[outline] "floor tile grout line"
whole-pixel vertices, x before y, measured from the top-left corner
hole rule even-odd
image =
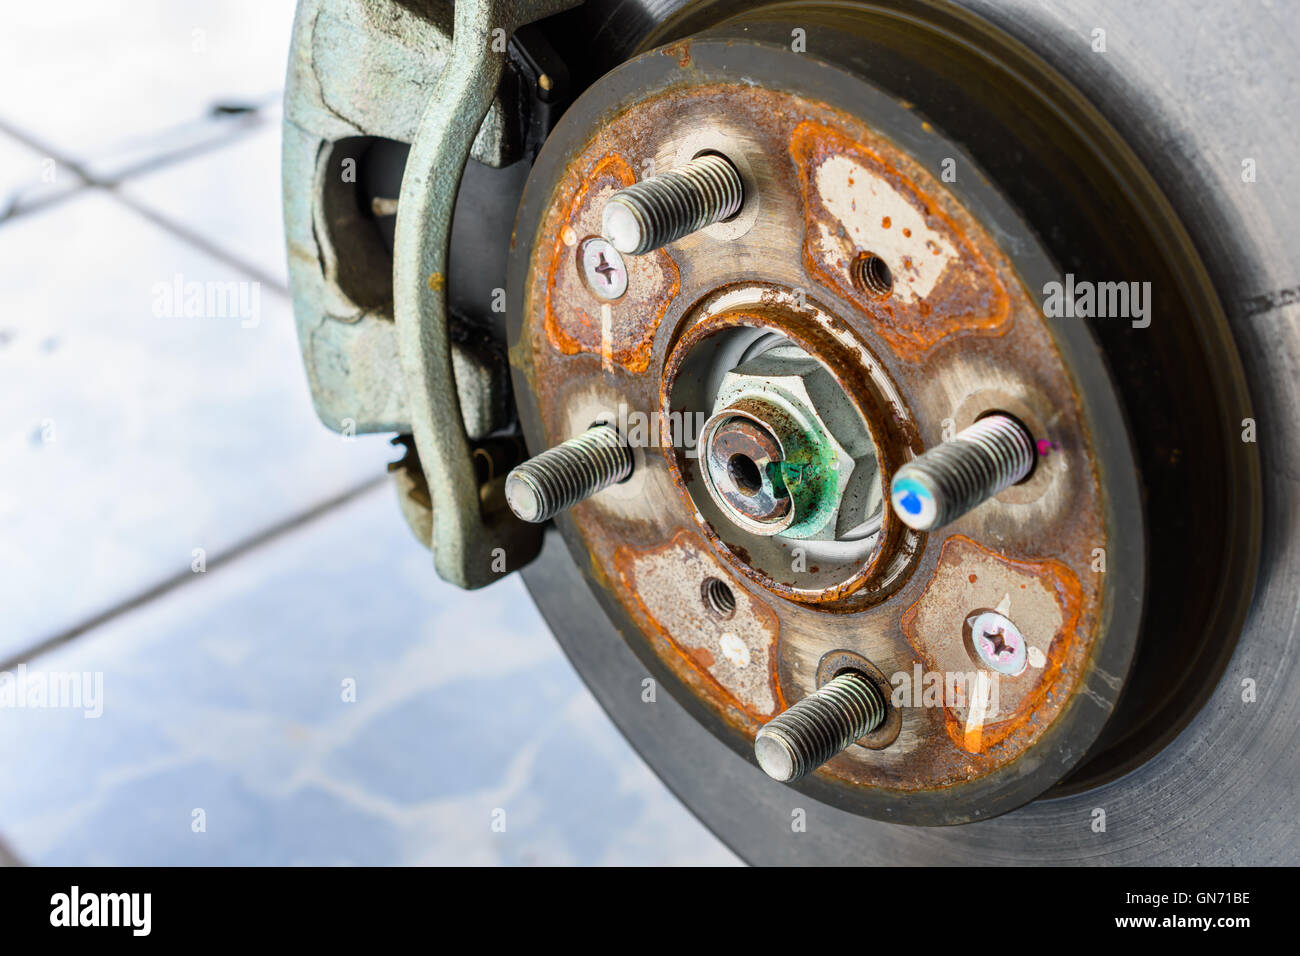
[[[258,131],[270,126],[271,120],[262,114],[249,114],[242,117],[216,121],[231,124],[226,136],[157,154],[128,166],[113,176],[100,178],[101,185],[117,187],[129,180],[208,153],[218,151],[236,144]]]
[[[46,208],[73,195],[81,195],[89,188],[94,188],[100,184],[76,161],[58,150],[49,148],[49,144],[0,118],[0,134],[6,135],[39,154],[55,161],[56,165],[64,167],[80,180],[81,184],[63,192],[57,193],[34,205],[33,209]],[[32,209],[19,209],[8,212],[0,222],[1,226],[21,217]]]
[[[214,573],[222,567],[274,541],[315,521],[384,484],[389,480],[387,474],[380,474],[238,541],[228,549],[206,560],[208,569],[201,574],[187,569],[162,580],[143,591],[60,632],[37,642],[0,662],[0,672],[8,672],[20,665],[52,651],[125,614],[138,609],[198,578]]]
[[[138,174],[153,171],[175,161],[182,161],[207,150],[221,148],[268,125],[271,121],[263,111],[261,105],[248,112],[232,114],[223,118],[220,114],[196,118],[174,126],[171,131],[190,125],[207,121],[217,123],[226,122],[234,125],[228,132],[233,136],[193,146],[158,153],[127,167],[116,176],[106,177],[95,176],[85,165],[58,149],[52,148],[48,142],[0,117],[0,132],[19,142],[31,150],[51,159],[73,171],[76,175],[88,184],[111,188]],[[265,106],[273,106],[282,99],[282,93],[267,96]],[[168,129],[153,130],[149,135],[165,135]]]
[[[112,198],[154,224],[221,262],[246,274],[258,283],[287,298],[292,298],[287,285],[213,243],[197,233],[140,203],[131,197],[111,187],[102,187]]]
[[[0,216],[0,226],[10,222],[51,207],[88,188],[113,189],[138,177],[235,145],[271,124],[271,119],[254,113],[253,116],[224,122],[237,124],[224,131],[225,136],[156,154],[129,165],[114,175],[103,177],[91,176],[86,169],[78,164],[71,166],[66,158],[50,156],[68,167],[79,182],[69,188],[54,192],[25,204],[20,204]],[[41,151],[44,145],[0,121],[0,133],[4,133],[31,149]]]
[[[57,164],[65,167],[71,170],[82,179],[88,183],[96,183],[95,179],[83,168],[81,164],[59,150],[51,148],[48,143],[0,118],[0,132],[18,141],[30,149],[46,157],[55,160]]]
[[[0,228],[21,219],[29,214],[49,209],[63,202],[72,197],[82,195],[88,191],[98,189],[96,185],[82,180],[77,184],[67,189],[52,193],[26,206],[20,206],[0,215]]]
[[[79,195],[88,187],[102,190],[133,211],[210,256],[246,274],[259,283],[288,298],[291,294],[285,284],[242,259],[227,252],[195,232],[140,203],[117,188],[127,177],[104,179],[92,175],[83,165],[58,151],[49,149],[48,144],[0,119],[0,132],[22,142],[25,146],[53,159],[83,181],[85,185],[57,194],[36,206],[42,208],[75,194]],[[0,225],[21,217],[24,213],[20,212],[0,220]],[[213,148],[218,149],[229,143],[214,143]]]

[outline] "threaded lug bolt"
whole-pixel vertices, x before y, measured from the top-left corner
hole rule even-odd
[[[682,166],[620,190],[607,200],[602,212],[602,234],[621,254],[642,255],[736,214],[743,203],[743,185],[740,175],[730,161],[720,155],[708,154],[697,158]]]
[[[1034,439],[1016,419],[1000,414],[990,414],[954,436],[898,469],[891,483],[891,505],[902,522],[917,530],[928,531],[948,524],[1027,476],[1034,466],[1036,455]]]
[[[632,450],[617,430],[605,423],[593,427],[581,435],[560,444],[518,465],[506,476],[505,491],[507,503],[516,516],[531,523],[540,523],[631,475],[634,463]]]
[[[885,701],[877,687],[861,672],[846,670],[766,724],[755,737],[755,754],[761,768],[772,778],[787,783],[801,779],[883,723],[886,715]]]

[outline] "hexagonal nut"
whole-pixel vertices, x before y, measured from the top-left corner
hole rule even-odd
[[[875,445],[868,425],[828,369],[802,349],[789,344],[777,346],[747,360],[724,375],[713,407],[715,412],[744,399],[776,403],[832,451],[839,478],[834,501],[828,503],[828,518],[816,532],[791,536],[827,539],[842,538],[875,518],[883,505],[882,487]]]

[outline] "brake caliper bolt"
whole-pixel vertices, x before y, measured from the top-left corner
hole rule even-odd
[[[891,501],[894,511],[903,522],[915,530],[928,531],[948,524],[1027,476],[1034,466],[1036,455],[1034,440],[1024,426],[1008,415],[990,414],[951,438],[898,469],[891,483]]]
[[[740,175],[730,161],[720,155],[705,154],[680,167],[619,190],[607,200],[602,213],[602,233],[620,253],[635,255],[647,253],[736,214],[743,203],[743,185]]]
[[[513,468],[506,478],[505,489],[506,500],[514,514],[524,521],[540,523],[631,475],[634,462],[632,450],[617,430],[608,424],[598,424],[578,436],[539,454]]]
[[[885,701],[879,689],[862,673],[850,670],[840,674],[766,724],[755,737],[755,754],[761,768],[771,777],[782,782],[793,782],[802,778],[882,724],[886,715]]]

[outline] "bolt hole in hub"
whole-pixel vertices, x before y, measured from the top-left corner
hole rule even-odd
[[[852,280],[858,289],[876,298],[886,298],[893,292],[893,277],[890,268],[882,258],[872,253],[862,253],[854,260],[851,270]]]
[[[736,610],[736,598],[731,588],[723,580],[716,578],[707,578],[704,583],[702,591],[706,607],[714,614],[723,619],[730,618]]]
[[[1205,572],[1203,594],[1151,587],[1139,478],[1192,506],[1209,485],[1228,486],[1222,450],[1204,436],[1227,434],[1229,421],[1191,381],[1216,382],[1196,337],[1221,319],[1196,263],[1165,261],[1180,227],[1157,202],[1132,209],[1142,171],[1118,153],[1104,162],[1071,124],[1080,102],[1039,114],[1033,96],[1005,96],[1019,80],[964,82],[1004,41],[985,32],[970,46],[872,5],[798,5],[817,53],[790,53],[790,27],[765,5],[696,4],[661,41],[693,35],[689,43],[643,54],[600,80],[566,112],[537,159],[520,209],[511,275],[511,364],[530,447],[553,447],[618,409],[655,416],[643,462],[619,491],[601,492],[559,524],[577,566],[613,624],[589,640],[625,640],[703,728],[754,762],[756,739],[770,740],[776,772],[814,798],[864,816],[917,824],[967,823],[1023,806],[1073,772],[1076,788],[1105,779],[1169,734],[1183,714],[1155,717],[1183,679],[1142,678],[1122,697],[1146,601],[1156,601],[1202,653],[1212,605],[1240,609],[1223,576]],[[1062,276],[1056,262],[1091,262],[1102,280],[1151,280],[1167,296],[1142,339],[1122,320],[1102,327],[1047,314],[1039,291]],[[858,747],[843,726],[829,751],[779,742],[781,723],[798,724],[810,706],[832,723],[854,713],[865,672],[876,692],[904,694]],[[603,237],[622,258],[629,280],[621,299],[603,296],[564,237]],[[925,694],[931,683],[971,676],[996,679],[997,705],[975,692]],[[926,508],[894,497],[907,475],[930,481],[931,520],[908,521]],[[1175,429],[1180,447],[1200,450],[1204,475],[1177,471],[1160,428]],[[839,680],[849,685],[837,704],[822,690]],[[854,661],[815,676],[812,661]],[[957,180],[939,180],[938,171],[955,156]],[[920,2],[926,17],[965,16]],[[1010,141],[1036,162],[1009,161]],[[1232,531],[1226,518],[1213,533],[1225,545]],[[873,75],[860,75],[866,45]],[[649,158],[659,175],[638,177]]]

